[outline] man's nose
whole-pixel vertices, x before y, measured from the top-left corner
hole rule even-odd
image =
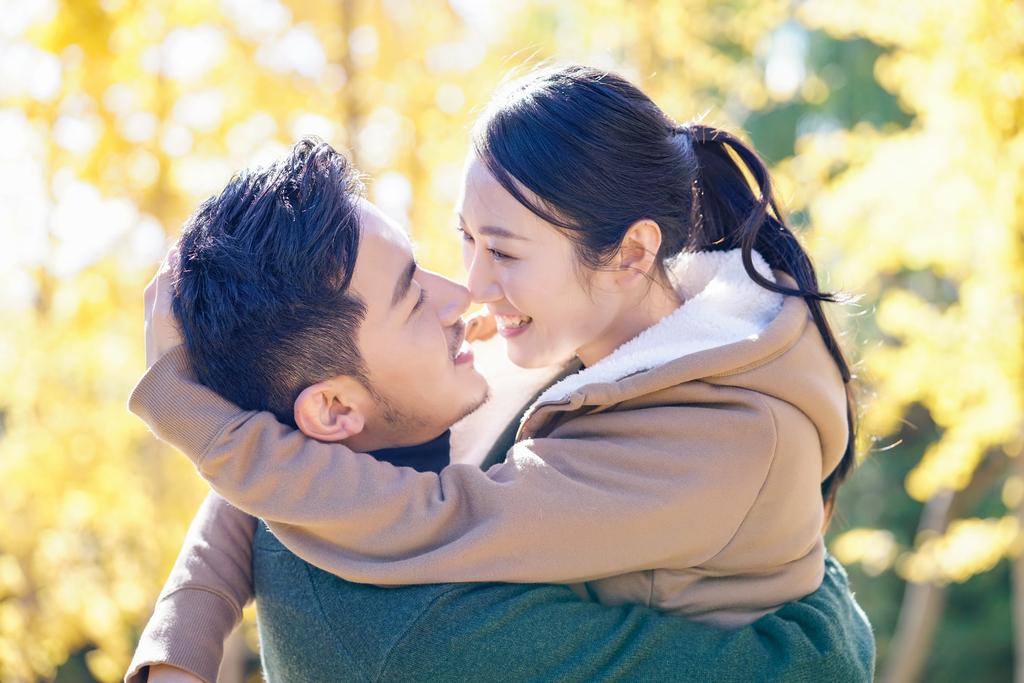
[[[449,326],[455,324],[469,308],[471,303],[470,292],[468,288],[454,281],[435,273],[429,273],[431,282],[423,284],[432,294],[436,291],[438,296],[437,301],[437,308],[439,319],[444,326]]]
[[[495,279],[491,276],[490,271],[486,264],[481,263],[481,259],[473,258],[472,262],[468,265],[467,286],[473,302],[482,304],[496,301],[502,298],[501,288]]]

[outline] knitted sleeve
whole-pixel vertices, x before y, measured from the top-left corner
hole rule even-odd
[[[125,683],[141,683],[146,680],[149,665],[167,664],[186,670],[207,683],[215,683],[222,658],[225,640],[242,620],[242,610],[253,598],[252,567],[252,545],[256,519],[231,505],[212,491],[203,502],[186,536],[180,553],[141,638],[125,679]]]

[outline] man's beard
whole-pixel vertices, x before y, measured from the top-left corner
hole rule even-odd
[[[421,415],[412,414],[399,408],[395,403],[379,392],[372,390],[372,394],[377,404],[379,414],[384,423],[390,427],[408,431],[415,431],[431,426],[431,420]],[[474,412],[487,402],[491,397],[489,385],[481,398],[467,401],[450,425],[446,425],[445,429],[449,428],[454,424]]]
[[[491,397],[490,385],[488,385],[482,397],[475,401],[468,403],[456,422],[460,421],[474,412],[484,405]]]
[[[466,324],[460,319],[455,323],[455,333],[452,339],[449,343],[449,354],[453,364],[456,360],[465,337]]]

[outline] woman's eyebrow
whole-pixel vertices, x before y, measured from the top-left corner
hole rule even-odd
[[[500,227],[494,226],[481,226],[478,230],[479,233],[486,236],[501,238],[527,241],[527,238]]]
[[[479,233],[485,236],[526,241],[531,241],[526,237],[522,236],[512,232],[504,228],[495,226],[483,226],[478,229]],[[456,213],[460,225],[464,230],[466,227],[466,223],[461,213]]]

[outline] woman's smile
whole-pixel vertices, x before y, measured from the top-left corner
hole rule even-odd
[[[531,316],[515,315],[509,315],[495,314],[495,318],[499,333],[505,338],[509,338],[524,333],[532,321]]]

